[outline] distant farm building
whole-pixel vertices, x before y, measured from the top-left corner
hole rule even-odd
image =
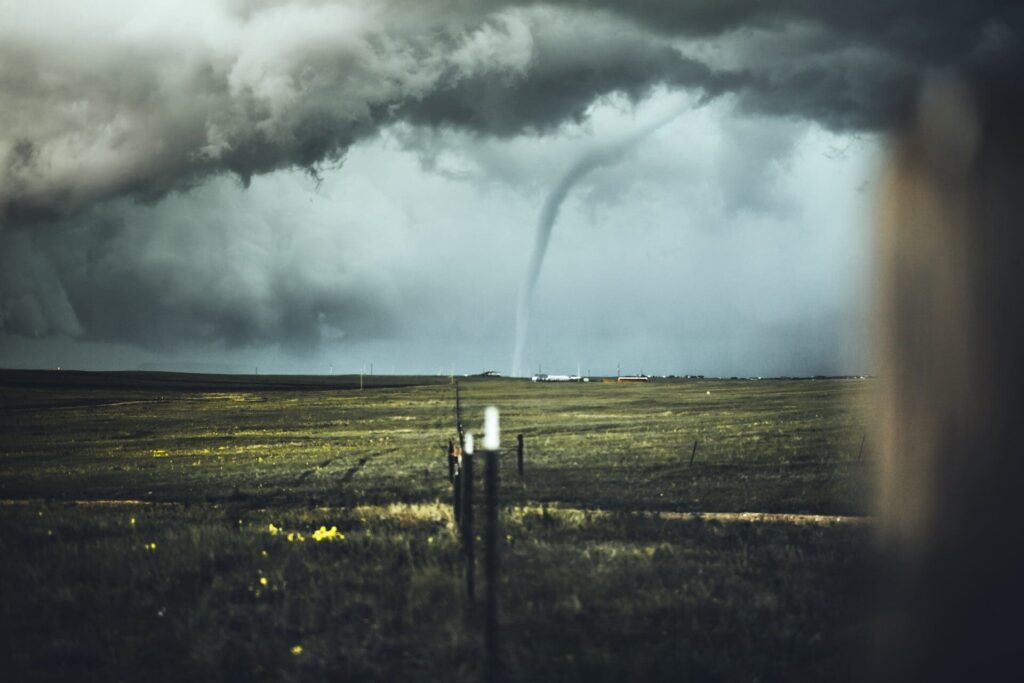
[[[578,375],[559,375],[537,374],[530,379],[535,382],[589,382],[589,378],[585,378]]]
[[[616,379],[618,383],[626,383],[645,382],[649,382],[649,377],[645,375],[638,375],[636,376],[620,376]]]

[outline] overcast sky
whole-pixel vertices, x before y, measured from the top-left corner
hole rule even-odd
[[[678,374],[732,375],[859,374],[872,370],[866,343],[870,325],[872,212],[887,137],[911,116],[920,79],[945,69],[1019,73],[1021,10],[983,2],[830,3],[807,1],[484,2],[464,0],[225,0],[97,3],[0,0],[0,366],[328,373],[447,372],[511,371],[521,301],[529,305],[519,371]],[[536,247],[540,223],[550,226],[550,238]]]

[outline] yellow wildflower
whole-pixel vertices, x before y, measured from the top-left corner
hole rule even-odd
[[[294,645],[291,649],[291,653],[294,655],[298,655],[302,654],[303,650],[302,646],[297,644],[298,645]]]
[[[268,530],[271,535],[276,535],[280,533],[281,529],[277,527],[272,523],[271,522],[268,526]]]
[[[323,525],[313,533],[314,540],[318,542],[324,540],[344,540],[344,535],[338,531],[336,526],[332,526],[329,530]]]
[[[268,557],[268,552],[264,549],[262,550],[261,551],[261,556],[264,557]]]
[[[287,540],[290,542],[304,542],[305,540],[302,534],[298,532],[289,532],[287,535]]]
[[[265,577],[260,577],[259,582],[261,586],[267,586],[268,584],[268,579]]]
[[[130,520],[130,525],[135,525],[136,523],[136,519],[133,517],[131,517]]]

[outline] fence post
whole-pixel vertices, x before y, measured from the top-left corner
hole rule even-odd
[[[485,426],[484,445],[486,462],[485,471],[486,528],[485,535],[485,564],[486,586],[485,616],[486,680],[490,683],[497,682],[498,660],[498,589],[497,585],[498,577],[498,463],[500,440],[498,409],[492,406],[485,409]],[[520,455],[522,441],[520,436]]]
[[[453,440],[449,439],[447,452],[448,458],[448,467],[449,481],[453,483],[455,472],[455,457]]]
[[[465,446],[462,457],[462,466],[459,478],[462,480],[461,513],[463,544],[466,555],[466,580],[468,597],[471,603],[475,603],[475,566],[473,504],[473,437],[471,433],[465,435]]]
[[[695,439],[691,454],[691,457],[688,465],[692,467],[697,449],[699,441]]]
[[[523,434],[517,434],[517,467],[518,475],[521,479],[524,474],[524,439]]]
[[[457,527],[461,530],[462,516],[462,479],[463,477],[462,468],[458,468],[455,472],[453,479],[453,488],[452,492],[453,500],[453,513],[455,521]]]

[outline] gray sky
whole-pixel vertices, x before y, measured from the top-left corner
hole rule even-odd
[[[846,3],[733,1],[555,2],[384,1],[0,2],[0,366],[304,372],[430,372],[511,370],[517,307],[543,206],[562,181],[561,200],[534,293],[522,361],[527,370],[666,373],[719,375],[840,374],[868,372],[872,212],[885,135],[909,117],[917,82],[931,69],[953,67],[989,74],[1019,67],[1021,11],[989,3]],[[574,174],[584,158],[601,159]]]

